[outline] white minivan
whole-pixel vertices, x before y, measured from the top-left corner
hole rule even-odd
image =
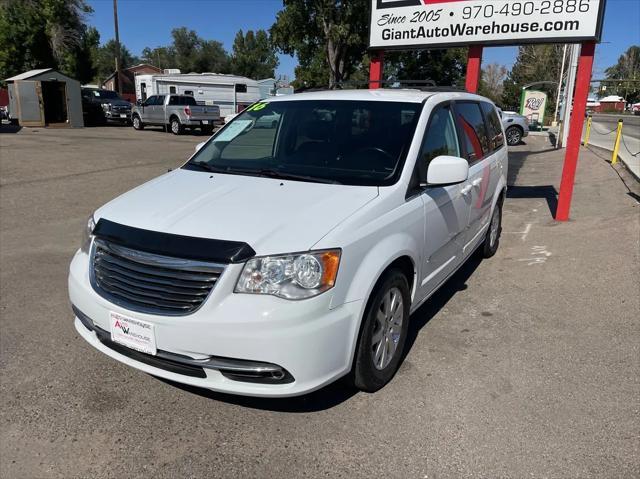
[[[70,264],[69,291],[78,333],[94,347],[119,361],[156,376],[217,391],[254,396],[286,397],[308,393],[345,376],[360,390],[374,392],[390,381],[401,363],[410,317],[476,250],[488,258],[496,252],[501,229],[501,213],[506,191],[507,153],[502,126],[494,105],[488,99],[462,91],[372,90],[312,92],[273,98],[252,105],[219,131],[182,166],[132,190],[101,207],[88,219],[82,245]]]

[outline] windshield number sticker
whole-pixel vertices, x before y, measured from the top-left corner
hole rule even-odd
[[[249,107],[248,107],[246,111],[259,111],[265,108],[268,104],[268,102],[260,102],[262,103],[257,103]]]

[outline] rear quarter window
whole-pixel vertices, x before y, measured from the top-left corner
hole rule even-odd
[[[490,143],[489,138],[479,103],[472,101],[464,101],[455,103],[456,117],[462,136],[462,140],[466,150],[467,158],[470,164],[480,160],[490,153]]]
[[[503,137],[501,122],[495,107],[489,103],[483,102],[481,105],[485,117],[489,138],[490,146],[493,152],[504,146],[504,135]]]

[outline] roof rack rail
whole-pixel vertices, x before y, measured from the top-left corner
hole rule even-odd
[[[416,89],[421,91],[430,92],[434,92],[457,91],[464,92],[468,91],[463,88],[452,86],[437,85],[433,80],[404,80],[390,79],[388,80],[374,80],[358,82],[342,82],[338,84],[339,87],[348,86],[368,86],[372,83],[377,83],[384,87],[393,89],[404,88]]]

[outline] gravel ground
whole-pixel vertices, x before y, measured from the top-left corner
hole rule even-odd
[[[165,382],[120,364],[94,350],[75,334],[66,286],[67,268],[87,215],[105,201],[180,164],[203,138],[111,127],[76,130],[24,129],[13,134],[3,125],[0,140],[0,478],[63,478],[366,477],[431,478],[462,477],[636,478],[640,476],[640,269],[638,184],[588,150],[581,153],[571,222],[555,224],[551,215],[563,160],[544,137],[531,137],[511,152],[509,198],[506,202],[502,245],[494,259],[481,261],[474,258],[413,316],[409,353],[394,381],[377,394],[354,393],[338,383],[306,397],[283,400],[251,399],[217,394]]]

